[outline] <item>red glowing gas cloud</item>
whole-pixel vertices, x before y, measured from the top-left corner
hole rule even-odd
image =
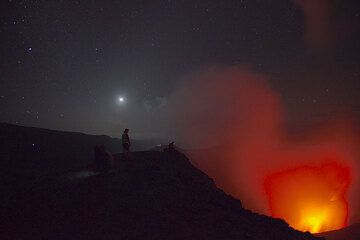
[[[292,226],[298,229],[315,232],[336,229],[344,226],[349,222],[360,221],[359,210],[359,181],[358,177],[359,167],[359,140],[351,121],[349,119],[323,122],[312,128],[297,135],[289,134],[283,117],[285,110],[280,97],[268,84],[266,76],[255,72],[249,68],[243,67],[215,68],[191,75],[179,86],[171,98],[173,122],[177,125],[177,135],[181,137],[177,143],[181,145],[187,144],[193,148],[207,148],[195,150],[189,153],[193,162],[215,179],[218,186],[242,201],[244,206],[255,211],[284,218]]]
[[[331,0],[293,0],[299,6],[300,6],[303,11],[305,19],[306,29],[306,38],[308,42],[311,46],[317,47],[321,47],[325,45],[330,40],[331,36],[331,31],[330,33],[331,25],[330,21],[331,13]]]
[[[353,18],[357,14],[351,14],[344,6],[344,1],[326,0],[293,0],[294,4],[301,9],[304,20],[305,35],[305,39],[309,46],[313,48],[313,50],[329,50],[334,51],[341,46],[346,46],[355,36],[354,34],[358,31],[359,27],[358,20]],[[326,52],[322,52],[323,55]]]
[[[265,187],[268,198],[271,215],[279,218],[286,219],[289,224],[293,227],[300,230],[316,233],[330,230],[339,229],[347,225],[348,215],[348,203],[346,199],[346,193],[351,182],[349,169],[341,166],[336,162],[330,162],[314,167],[306,166],[302,166],[292,169],[284,170],[268,176],[265,181]]]

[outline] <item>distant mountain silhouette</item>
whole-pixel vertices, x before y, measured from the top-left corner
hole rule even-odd
[[[83,168],[89,165],[93,158],[93,147],[96,145],[104,145],[108,151],[114,153],[122,151],[121,140],[116,138],[112,138],[104,135],[98,136],[80,133],[59,131],[14,125],[5,123],[0,123],[0,152],[1,162],[0,169],[10,171],[14,171],[22,175],[42,175],[63,173],[69,171]],[[147,149],[154,145],[154,142],[137,140],[132,140],[131,151],[138,151]]]

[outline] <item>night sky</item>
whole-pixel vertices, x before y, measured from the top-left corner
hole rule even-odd
[[[2,0],[0,7],[0,121],[21,125],[115,136],[119,136],[125,127],[129,128],[133,137],[140,138],[167,138],[162,128],[171,128],[171,122],[165,120],[167,111],[171,106],[169,98],[185,76],[199,70],[215,66],[247,65],[269,77],[274,90],[280,94],[287,107],[287,120],[294,125],[347,113],[360,120],[360,2],[356,0],[252,0],[201,1],[189,0],[139,1],[135,0],[123,1],[94,0],[80,1],[53,0],[49,1]]]

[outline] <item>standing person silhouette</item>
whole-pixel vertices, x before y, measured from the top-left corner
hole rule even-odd
[[[126,157],[127,157],[130,152],[130,139],[128,134],[129,130],[130,129],[126,128],[123,133],[122,136],[122,142],[123,152]]]

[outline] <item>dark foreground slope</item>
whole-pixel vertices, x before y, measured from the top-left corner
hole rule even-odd
[[[359,240],[360,238],[360,223],[357,223],[339,230],[332,231],[316,234],[317,236],[321,236],[326,238],[326,240]]]
[[[45,183],[36,185],[12,196],[6,207],[7,213],[3,215],[1,224],[2,231],[8,239],[183,239],[252,239],[256,240],[269,239],[279,240],[286,239],[316,239],[308,233],[302,233],[289,228],[284,221],[256,214],[243,209],[240,202],[225,194],[214,185],[213,181],[200,171],[193,167],[185,156],[177,152],[170,153],[154,152],[138,152],[133,154],[131,160],[123,160],[120,155],[115,155],[116,167],[111,173],[61,182],[49,186]]]

